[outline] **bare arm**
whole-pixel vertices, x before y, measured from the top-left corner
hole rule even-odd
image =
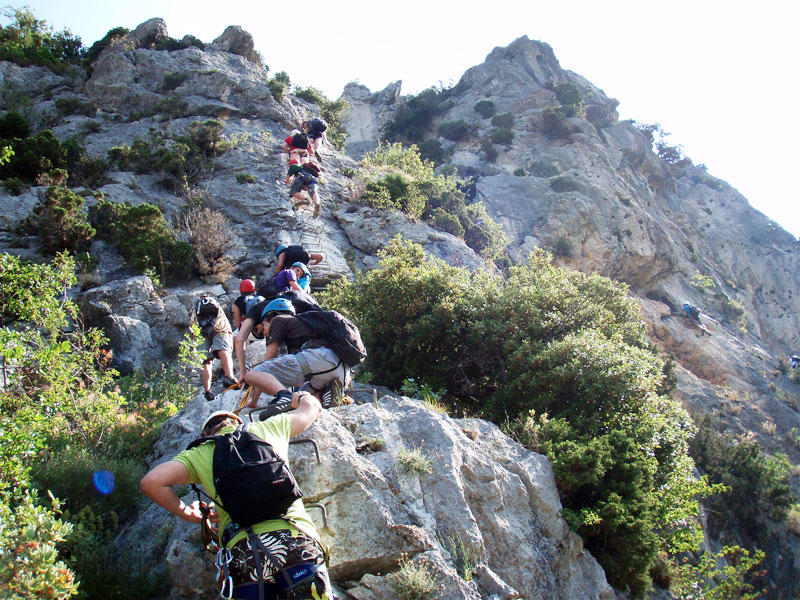
[[[241,323],[242,319],[242,315],[240,310],[238,306],[234,304],[232,309],[233,319],[234,323],[233,324],[234,329],[239,327]]]
[[[299,292],[303,292],[303,290],[299,285],[296,280],[290,280],[289,284],[292,290]]]
[[[297,407],[289,413],[292,420],[291,437],[295,437],[304,431],[314,422],[321,412],[321,405],[318,399],[306,391],[300,391],[294,393],[292,405]]]
[[[276,275],[283,269],[285,258],[285,252],[283,252],[278,256],[277,261],[275,273]]]
[[[265,360],[270,360],[276,357],[278,353],[279,346],[280,346],[279,342],[272,342],[267,345]]]
[[[244,345],[255,325],[255,320],[252,318],[245,318],[241,325],[238,333],[234,340],[234,345],[239,371],[239,377],[238,384],[243,384],[246,371],[246,360]]]
[[[171,460],[155,467],[144,476],[140,483],[140,489],[155,502],[170,512],[189,522],[202,523],[202,513],[199,506],[199,502],[195,502],[190,505],[185,505],[176,494],[172,486],[189,483],[189,472],[182,462]]]
[[[318,264],[324,260],[324,254],[320,253],[309,253],[309,266],[312,266]]]

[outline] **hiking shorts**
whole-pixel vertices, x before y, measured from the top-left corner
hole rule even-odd
[[[317,391],[321,390],[332,380],[337,378],[345,382],[348,374],[348,369],[335,352],[328,348],[323,347],[304,350],[295,354],[289,354],[265,361],[256,366],[253,370],[270,373],[287,387],[297,387],[308,381],[312,388]]]
[[[207,357],[204,362],[212,361],[214,358],[218,358],[218,351],[226,351],[231,354],[233,350],[233,337],[231,333],[216,333],[212,339],[208,352]]]
[[[307,189],[309,194],[312,195],[316,192],[317,182],[312,176],[307,179],[311,180],[307,182],[303,178],[298,176],[294,178],[290,188],[289,196],[292,197],[296,194],[302,191],[304,188]]]
[[[277,595],[279,600],[333,600],[333,595],[328,573],[324,563],[324,555],[319,542],[301,533],[293,536],[291,530],[278,530],[257,534],[264,546],[273,553],[273,557],[266,557],[260,552],[263,575],[266,582],[274,582],[275,574],[281,569],[303,563],[318,565],[318,570],[313,579]],[[258,580],[256,564],[249,540],[246,536],[231,547],[232,560],[229,566],[229,572],[233,582],[235,599],[237,586]],[[282,560],[275,561],[280,556]]]

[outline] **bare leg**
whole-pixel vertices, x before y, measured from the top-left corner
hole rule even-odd
[[[209,392],[211,387],[212,369],[213,363],[213,359],[209,359],[203,362],[200,372],[200,376],[203,387],[205,392]]]
[[[231,354],[227,351],[221,350],[217,352],[217,356],[220,360],[221,366],[224,374],[229,378],[233,379],[233,364]]]
[[[257,407],[259,396],[263,392],[273,396],[279,391],[289,389],[284,385],[272,374],[262,371],[254,371],[250,370],[245,376],[245,382],[254,388],[249,407],[253,408]]]

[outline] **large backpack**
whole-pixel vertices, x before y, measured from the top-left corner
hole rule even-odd
[[[347,366],[353,367],[362,363],[366,357],[367,353],[358,329],[350,320],[335,311],[311,311],[296,315],[297,318],[314,330],[316,338],[322,340],[330,349],[334,351]]]
[[[305,170],[315,177],[319,177],[322,171],[322,170],[319,164],[313,161],[309,161],[302,165]]]
[[[262,521],[284,517],[290,506],[303,495],[285,461],[277,455],[269,443],[248,431],[246,426],[240,426],[233,432],[222,435],[199,438],[188,445],[187,450],[209,441],[216,441],[213,457],[213,478],[219,505],[230,515],[232,522],[241,527],[247,527]]]
[[[307,123],[308,132],[321,134],[327,130],[328,126],[327,122],[323,119],[317,116]]]
[[[290,301],[294,307],[297,315],[299,314],[311,311],[321,311],[322,309],[315,299],[310,293],[293,291],[282,292],[278,297],[283,297]]]
[[[309,264],[310,257],[307,251],[300,245],[289,245],[282,252],[284,255],[284,264],[286,268],[296,262],[301,262],[305,264]]]
[[[309,143],[308,135],[304,133],[300,133],[293,136],[292,141],[292,147],[298,149],[307,150]]]
[[[244,297],[245,310],[243,314],[244,314],[245,318],[251,307],[260,302],[266,299],[261,295],[252,294],[248,294],[248,295]]]
[[[267,276],[259,285],[257,292],[263,299],[268,300],[274,299],[280,292],[274,282],[274,278]]]

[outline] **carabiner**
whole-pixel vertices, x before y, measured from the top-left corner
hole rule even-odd
[[[233,581],[231,576],[227,576],[223,581],[220,591],[220,597],[224,600],[232,600],[233,596]],[[226,585],[228,589],[227,596],[226,593]]]

